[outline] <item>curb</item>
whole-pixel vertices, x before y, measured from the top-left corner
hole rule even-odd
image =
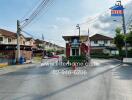
[[[15,65],[9,66],[9,65],[5,67],[1,68],[2,72],[1,74],[0,72],[0,76],[4,75],[8,73],[17,71],[25,68],[29,68],[38,64],[25,64],[23,65]]]
[[[3,68],[8,66],[8,63],[0,63],[0,68]]]

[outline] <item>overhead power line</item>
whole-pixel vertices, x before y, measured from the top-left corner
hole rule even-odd
[[[39,5],[29,17],[27,22],[24,23],[21,28],[23,28],[29,24],[39,13],[45,5],[49,0],[43,0]]]
[[[20,20],[20,21],[24,19],[25,19],[29,18],[26,16],[30,16],[35,9],[37,6],[38,8],[38,6],[42,1],[43,0],[38,0],[32,4],[32,8],[31,6],[24,15]],[[35,6],[36,6],[36,7],[35,8]]]
[[[34,36],[30,34],[30,33],[23,30],[21,31],[32,37],[33,39],[34,37]]]
[[[83,23],[78,24],[80,25],[89,24],[94,23],[98,20],[98,16],[102,15],[109,11],[109,8],[108,10],[104,11],[101,13],[92,18],[90,18],[89,16],[88,21],[87,21]]]
[[[28,27],[31,26],[37,22],[38,22],[39,19],[43,16],[44,16],[44,13],[45,15],[48,11],[50,7],[51,8],[53,5],[55,0],[51,0],[51,2],[47,4],[48,5],[44,8],[46,9],[42,9],[44,10],[40,13],[39,14],[36,19],[33,20],[28,26]]]
[[[46,9],[51,2],[52,1],[54,0],[42,0],[42,1],[38,6],[29,17],[28,19],[29,20],[25,22],[21,27],[22,28],[26,27],[28,25],[39,15],[41,11]]]
[[[131,24],[132,24],[132,13],[128,19],[127,24],[126,22],[127,29],[129,29]]]

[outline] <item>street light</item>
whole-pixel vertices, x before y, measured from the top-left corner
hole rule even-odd
[[[29,20],[30,19],[26,19],[21,21],[19,22],[22,23]]]
[[[20,47],[19,40],[19,36],[21,32],[21,27],[20,23],[21,23],[28,20],[29,19],[26,19],[20,22],[21,21],[17,20],[17,63],[19,63],[20,53]]]
[[[78,30],[79,28],[79,42],[80,40],[80,27],[78,23],[76,26]]]

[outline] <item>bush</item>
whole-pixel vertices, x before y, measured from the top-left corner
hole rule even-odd
[[[120,59],[119,55],[114,55],[110,56],[109,54],[99,53],[92,53],[91,56],[91,58],[99,58],[106,59],[115,58]]]
[[[64,50],[57,50],[56,53],[57,55],[64,54]]]
[[[86,59],[86,57],[84,56],[70,56],[68,59],[71,63],[76,62],[80,63],[85,61]]]
[[[62,56],[62,62],[66,62],[65,63],[68,61],[66,57]]]
[[[93,58],[109,58],[109,54],[99,53],[92,53],[91,56]]]
[[[131,58],[132,58],[132,49],[127,52],[128,53],[128,57]],[[124,49],[121,53],[121,57],[126,57],[125,51]]]

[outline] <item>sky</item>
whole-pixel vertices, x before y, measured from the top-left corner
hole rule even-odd
[[[81,30],[81,34],[86,34],[87,27],[88,27],[92,28],[90,30],[91,34],[99,33],[102,31],[99,29],[103,28],[102,29],[104,28],[104,23],[101,27],[100,23],[102,20],[100,21],[101,18],[108,20],[106,19],[109,18],[104,16],[108,16],[109,8],[115,4],[116,0],[54,0],[53,4],[48,9],[45,13],[45,11],[41,12],[39,16],[31,23],[23,30],[33,35],[34,38],[38,38],[41,39],[43,34],[45,38],[45,40],[50,42],[55,43],[64,47],[65,46],[65,42],[62,38],[62,36],[67,35],[76,35],[78,34],[78,30],[76,28],[76,24],[80,24]],[[23,20],[27,18],[32,12],[32,9],[36,7],[42,0],[0,0],[0,28],[9,30],[10,31],[16,32],[16,21],[19,20]],[[92,18],[92,21],[94,18],[98,18],[99,21],[95,22],[97,24],[92,25],[92,27],[89,26],[90,23],[86,23],[90,21]],[[125,5],[129,2],[131,2],[131,0],[122,0],[123,4]],[[110,26],[109,23],[105,23],[105,26]],[[102,14],[102,12],[107,12],[104,14]],[[99,28],[97,31],[96,28]],[[83,24],[81,23],[85,23],[86,24]],[[104,33],[105,33],[105,31],[103,31]],[[108,34],[108,32],[106,32],[106,33]]]

